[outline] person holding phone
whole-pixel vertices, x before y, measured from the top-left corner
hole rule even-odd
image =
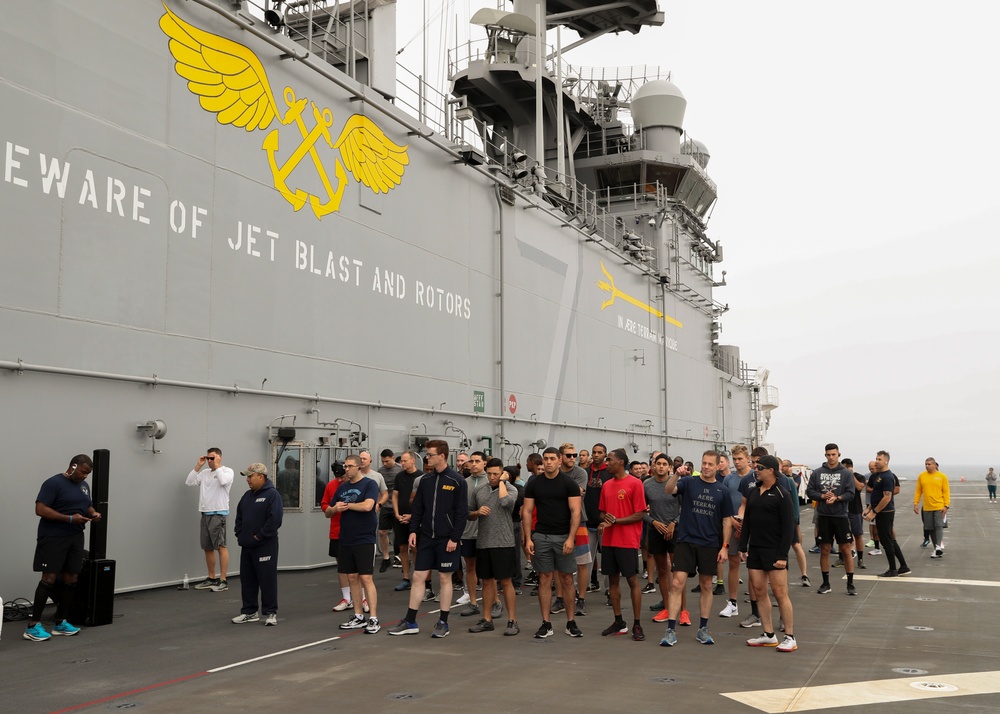
[[[207,579],[195,585],[193,589],[204,590],[208,589],[219,592],[228,590],[227,578],[229,555],[226,543],[226,518],[229,513],[230,491],[235,475],[232,469],[222,464],[222,451],[217,447],[210,447],[205,454],[199,457],[195,467],[188,475],[185,482],[187,486],[199,486],[200,543],[205,556],[208,575]],[[216,577],[216,552],[217,550],[220,576]]]

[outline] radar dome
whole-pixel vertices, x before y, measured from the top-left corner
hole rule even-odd
[[[686,108],[686,100],[678,87],[671,82],[664,80],[654,80],[644,84],[636,91],[631,100],[631,112],[636,124],[642,128],[663,127],[669,127],[679,129],[683,129],[683,120]]]
[[[690,155],[703,169],[706,168],[710,158],[710,153],[706,145],[699,141],[689,138],[682,143],[681,148],[681,153],[685,155]]]

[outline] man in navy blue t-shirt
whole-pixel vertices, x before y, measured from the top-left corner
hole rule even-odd
[[[867,521],[875,523],[882,542],[882,549],[888,561],[888,570],[881,574],[881,577],[896,577],[910,572],[902,552],[894,537],[894,496],[897,480],[895,476],[889,469],[889,453],[883,450],[876,453],[875,468],[870,483],[872,488],[869,509],[863,516]]]
[[[355,613],[351,619],[340,625],[340,629],[365,629],[367,634],[376,634],[380,628],[377,613],[377,594],[373,579],[378,520],[375,505],[380,497],[380,488],[376,481],[361,474],[361,457],[353,455],[345,457],[344,464],[347,480],[338,487],[330,508],[341,514],[338,558],[338,572],[348,576]],[[363,606],[366,601],[371,615],[366,619],[363,613]]]
[[[28,640],[45,641],[51,636],[40,623],[47,600],[51,597],[57,605],[53,635],[76,635],[80,629],[66,621],[75,596],[78,576],[83,567],[84,530],[87,523],[102,517],[93,507],[89,487],[85,482],[93,467],[92,459],[83,453],[73,457],[66,471],[51,477],[42,484],[35,503],[35,512],[39,519],[33,569],[42,575],[36,588],[31,616],[23,637]],[[56,588],[57,577],[62,574],[61,588]]]

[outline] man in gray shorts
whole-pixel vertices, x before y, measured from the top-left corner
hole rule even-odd
[[[210,589],[217,592],[228,590],[227,577],[229,556],[226,544],[226,517],[229,513],[230,491],[235,476],[232,469],[223,465],[221,448],[213,447],[208,449],[206,454],[199,457],[196,466],[187,476],[186,485],[199,487],[199,509],[201,513],[200,536],[201,547],[205,554],[208,575],[207,579],[195,585],[195,589]],[[220,577],[216,577],[216,550],[219,554]]]
[[[525,551],[532,560],[535,570],[539,575],[539,602],[543,623],[533,637],[540,639],[548,637],[554,633],[550,619],[551,597],[551,586],[554,570],[558,572],[563,593],[573,593],[573,574],[576,570],[576,559],[574,554],[575,536],[581,520],[581,492],[574,480],[560,471],[561,459],[559,448],[549,447],[543,453],[542,474],[532,478],[526,486],[522,518],[523,543]],[[582,635],[574,619],[574,608],[567,608],[566,634],[576,638]],[[537,522],[533,531],[532,519],[537,507]]]

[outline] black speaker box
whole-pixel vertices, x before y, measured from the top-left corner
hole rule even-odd
[[[72,613],[69,619],[76,626],[97,626],[111,624],[114,616],[114,598],[116,561],[105,559],[87,559],[79,576],[76,596]]]

